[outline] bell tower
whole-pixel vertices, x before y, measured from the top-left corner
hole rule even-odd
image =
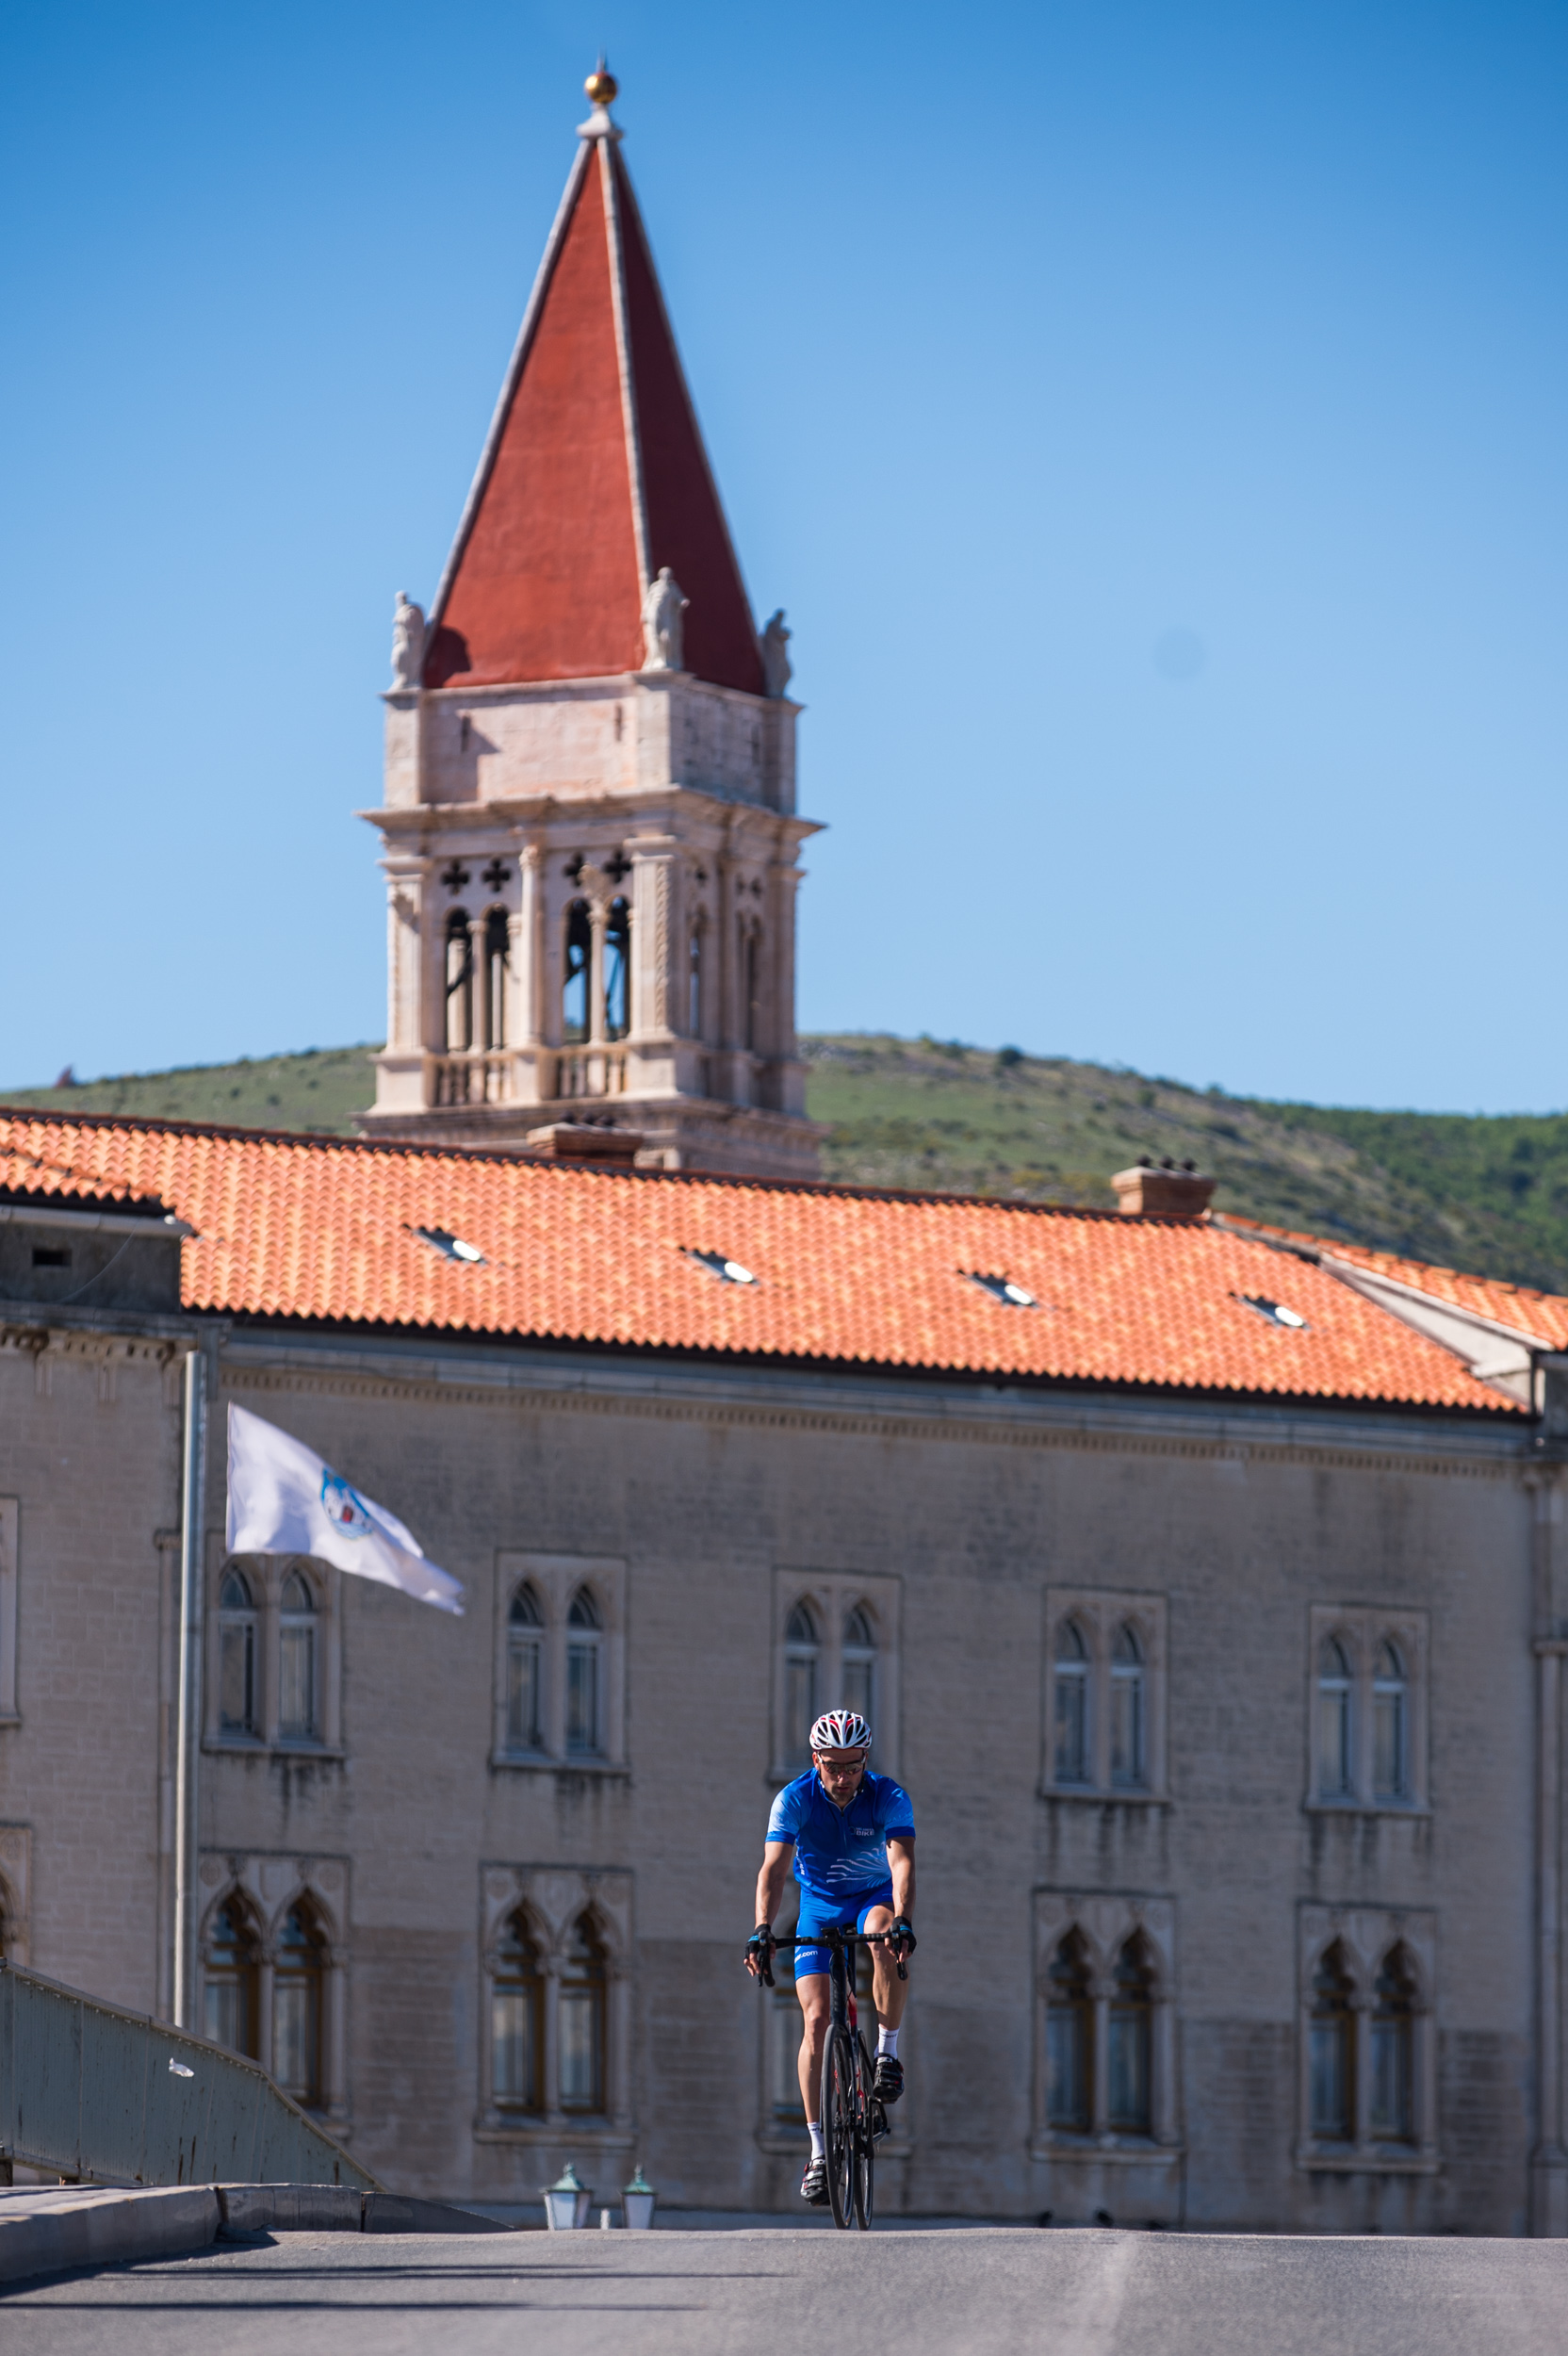
[[[807,1120],[792,1014],[798,846],[817,827],[795,811],[795,705],[782,613],[759,635],[697,424],[610,109],[617,87],[602,67],[586,84],[592,105],[480,463],[430,614],[399,597],[386,712],[384,808],[365,814],[381,829],[388,886],[388,1024],[367,1133],[528,1152],[531,1133],[585,1121],[636,1133],[643,1165],[778,1177],[815,1176],[819,1130]]]

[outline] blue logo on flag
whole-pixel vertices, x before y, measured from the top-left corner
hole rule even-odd
[[[328,1519],[340,1534],[355,1537],[369,1535],[371,1529],[370,1517],[364,1504],[345,1481],[327,1467],[323,1474],[320,1500]]]

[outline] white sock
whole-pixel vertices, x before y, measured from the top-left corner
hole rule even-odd
[[[898,2029],[891,2029],[879,2023],[877,2050],[878,2056],[885,2054],[896,2060],[899,2033]]]
[[[808,2131],[810,2138],[812,2161],[824,2160],[825,2154],[824,2132],[820,2122],[808,2122]]]

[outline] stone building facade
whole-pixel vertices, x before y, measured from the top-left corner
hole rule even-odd
[[[769,1793],[796,1766],[808,1711],[849,1693],[871,1709],[880,1764],[915,1794],[921,1883],[906,2099],[880,2169],[883,2206],[917,2212],[1326,2231],[1560,2233],[1560,1655],[1568,1640],[1556,1332],[1525,1333],[1536,1393],[1522,1406],[1324,1267],[1205,1219],[1102,1217],[559,1170],[340,1145],[4,1118],[5,1174],[29,1252],[8,1262],[1,1361],[0,1877],[7,1949],[60,1979],[167,2013],[172,1984],[171,1847],[181,1356],[201,1351],[214,1416],[204,1495],[204,1695],[199,1773],[198,2022],[256,2054],[391,2184],[440,2197],[524,2204],[569,2158],[607,2196],[639,2158],[672,2204],[787,2208],[801,2157],[792,1994],[760,1995],[739,1967]],[[308,1237],[346,1282],[387,1288],[402,1253],[435,1284],[467,1280],[408,1229],[354,1276],[339,1235],[368,1232],[357,1186],[463,1186],[447,1219],[489,1245],[498,1285],[533,1286],[552,1248],[623,1300],[626,1267],[651,1267],[635,1314],[687,1339],[600,1344],[400,1316],[288,1314],[275,1297]],[[231,1399],[300,1436],[402,1517],[467,1590],[461,1620],[306,1560],[224,1561],[221,1406]],[[847,1315],[929,1320],[936,1287],[986,1348],[1039,1355],[1143,1315],[1172,1355],[1138,1382],[957,1362],[894,1365],[895,1331],[855,1362],[826,1302],[850,1234],[877,1299]],[[104,1213],[17,1183],[30,1169],[145,1188],[153,1170],[188,1227],[182,1280],[95,1308],[81,1271]],[[788,1359],[714,1344],[722,1319],[765,1313],[764,1287],[832,1346]],[[1207,1302],[1234,1331],[1235,1388],[1167,1382]],[[726,1219],[757,1295],[662,1246]],[[505,1182],[531,1188],[533,1263],[509,1276]],[[1004,1254],[1033,1305],[1006,1306],[981,1281]],[[1316,1391],[1370,1364],[1380,1399]]]

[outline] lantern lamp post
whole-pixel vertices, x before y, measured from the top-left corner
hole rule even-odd
[[[577,2175],[574,2164],[568,2160],[560,2180],[543,2192],[548,2230],[578,2230],[586,2226],[592,2200],[591,2188],[582,2184]]]
[[[623,2216],[626,2228],[632,2230],[647,2230],[651,2228],[657,2197],[655,2191],[646,2182],[639,2163],[632,2179],[623,2189]]]

